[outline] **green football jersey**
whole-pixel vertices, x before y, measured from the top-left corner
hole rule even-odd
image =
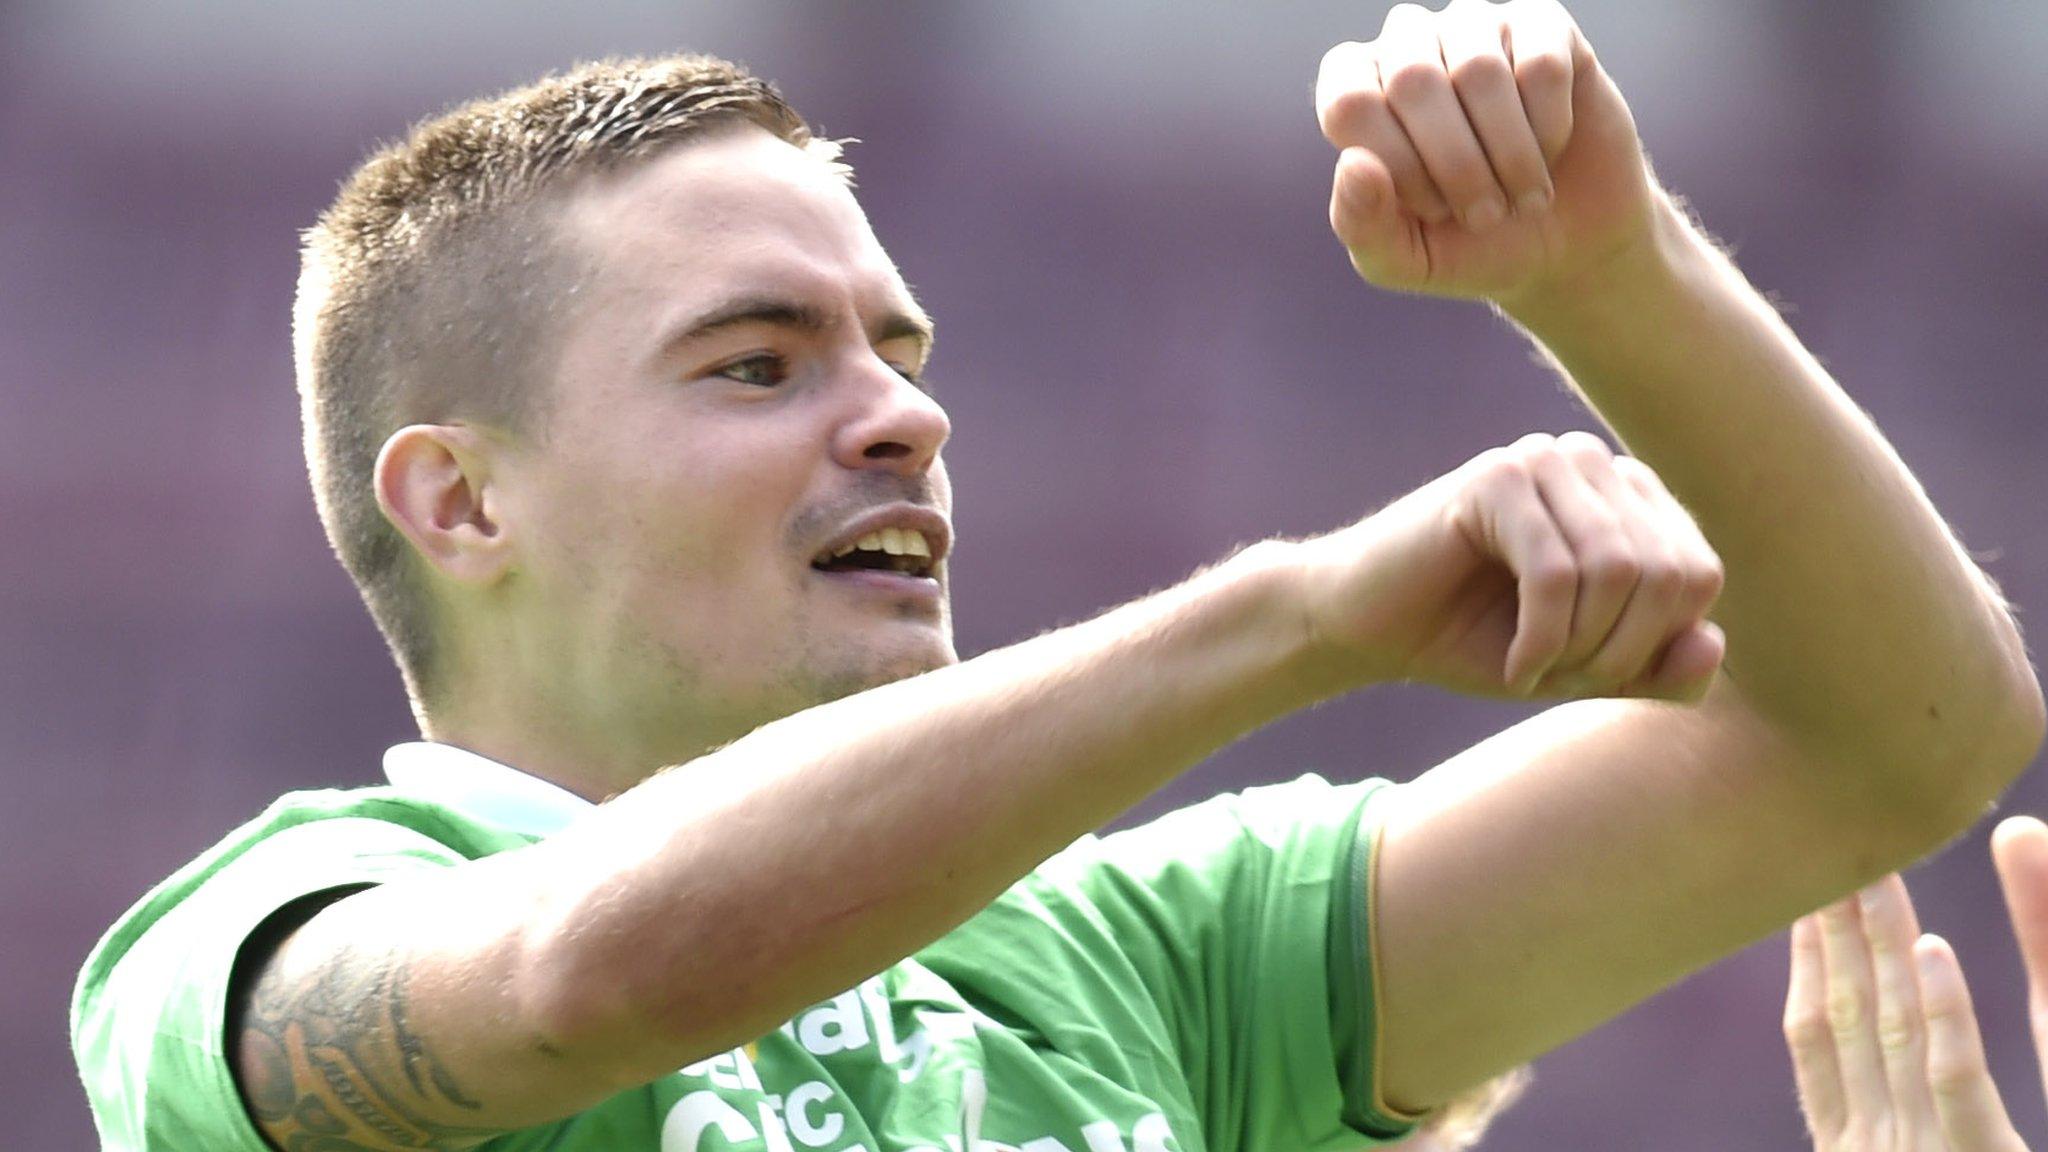
[[[1374,1109],[1370,911],[1374,781],[1338,787],[1307,777],[1200,804],[1128,832],[1080,839],[937,943],[741,1048],[699,1061],[567,1119],[488,1141],[490,1152],[1303,1152],[1356,1147],[1403,1134],[1407,1125]],[[119,1152],[266,1152],[231,1079],[224,1024],[229,975],[241,943],[271,913],[303,895],[399,878],[530,844],[536,834],[399,788],[293,793],[150,892],[109,931],[85,963],[71,1007],[72,1043],[105,1148]]]

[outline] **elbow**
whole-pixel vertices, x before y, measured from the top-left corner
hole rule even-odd
[[[1938,844],[1962,834],[1991,810],[2005,790],[2033,763],[2048,732],[2048,712],[2038,680],[2023,655],[2018,657],[1989,685],[1976,694],[1972,704],[1921,751],[1916,763],[1899,765],[1921,787],[1909,790],[1931,826],[1926,829]],[[1939,715],[1939,707],[1929,706],[1930,716]]]
[[[1997,630],[1995,675],[1990,678],[1995,686],[1986,693],[1993,702],[1987,724],[1991,731],[1986,740],[1986,768],[1992,775],[1992,801],[2034,761],[2048,732],[2048,712],[2039,678],[2026,652],[2026,644],[2012,610],[1993,587],[1989,587]]]
[[[2001,612],[2003,639],[1998,671],[1985,695],[1989,701],[1983,723],[1986,733],[1983,741],[1982,764],[1991,793],[1986,802],[1994,800],[2035,760],[2048,733],[2048,712],[2039,678],[2026,654],[2024,642],[2009,612]]]
[[[2048,735],[2048,709],[2039,680],[2022,653],[2017,658],[2016,682],[2009,694],[2006,743],[2003,762],[2010,767],[1999,785],[2000,790],[2021,774],[2034,760]]]

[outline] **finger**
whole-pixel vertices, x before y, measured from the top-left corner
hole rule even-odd
[[[1330,212],[1331,225],[1360,275],[1373,282],[1401,282],[1414,276],[1416,265],[1424,260],[1415,225],[1398,211],[1393,180],[1382,160],[1365,148],[1347,148],[1340,154],[1336,168]]]
[[[1505,8],[1507,50],[1525,116],[1547,164],[1554,164],[1569,142],[1573,126],[1573,91],[1580,36],[1570,15],[1558,4],[1518,3]]]
[[[1920,929],[1905,884],[1894,874],[1858,894],[1859,913],[1875,979],[1877,1033],[1892,1101],[1896,1131],[1914,1136],[1920,1142],[1938,1146],[1939,1123],[1927,1082],[1927,1047],[1923,1012],[1912,951]]]
[[[2027,975],[2030,1024],[2045,1092],[2048,1092],[2048,826],[2032,816],[2014,816],[1999,823],[1992,836],[1992,853],[2015,936]]]
[[[1593,487],[1580,467],[1562,451],[1546,446],[1530,448],[1530,467],[1544,501],[1559,526],[1578,565],[1579,573],[1569,641],[1551,672],[1577,676],[1589,691],[1602,692],[1616,687],[1621,679],[1601,681],[1590,678],[1586,664],[1609,636],[1634,591],[1642,569],[1632,539],[1606,497]]]
[[[1653,670],[1646,676],[1623,687],[1616,695],[1683,703],[1697,703],[1708,695],[1726,655],[1727,645],[1725,634],[1717,624],[1702,620],[1669,642]]]
[[[1503,680],[1510,690],[1524,694],[1531,692],[1561,653],[1569,637],[1577,584],[1577,565],[1563,535],[1541,497],[1524,457],[1510,449],[1490,454],[1476,485],[1479,526],[1485,548],[1513,574],[1517,587],[1516,627],[1504,659]]]
[[[1846,1110],[1835,1047],[1827,1011],[1827,990],[1819,927],[1811,915],[1794,923],[1790,944],[1790,969],[1783,1025],[1786,1043],[1792,1060],[1801,1107],[1816,1147],[1825,1148],[1838,1138],[1846,1123]]]
[[[1913,950],[1928,1039],[1927,1076],[1935,1109],[1953,1152],[2025,1152],[2025,1147],[2013,1127],[1988,1069],[1973,1006],[1960,965],[1948,943],[1936,935],[1921,936]]]
[[[1845,1100],[1847,1126],[1853,1131],[1868,1131],[1881,1124],[1892,1108],[1890,1092],[1877,1034],[1874,974],[1854,897],[1830,905],[1819,913],[1830,1026],[1833,1033]]]
[[[1664,539],[1677,551],[1685,580],[1685,589],[1681,597],[1682,610],[1696,618],[1704,616],[1713,606],[1725,585],[1725,569],[1718,555],[1700,529],[1696,521],[1649,466],[1634,457],[1618,456],[1613,461],[1615,471],[1648,505],[1659,513],[1665,529]]]
[[[1380,84],[1374,53],[1369,45],[1349,41],[1328,51],[1319,70],[1316,95],[1319,123],[1327,139],[1339,149],[1362,148],[1374,154],[1392,176],[1400,205],[1427,222],[1442,223],[1452,218],[1450,207],[1426,170],[1424,163],[1390,108]]]
[[[1379,80],[1390,108],[1420,156],[1431,179],[1465,226],[1476,231],[1490,228],[1505,218],[1507,202],[1453,88],[1445,67],[1436,18],[1415,4],[1400,4],[1390,11],[1380,37],[1375,43]]]
[[[1454,91],[1490,165],[1496,180],[1518,215],[1542,211],[1552,198],[1553,190],[1543,153],[1525,110],[1507,52],[1501,9],[1481,0],[1454,0],[1444,16],[1441,43],[1444,62]]]
[[[1670,642],[1699,622],[1700,615],[1686,605],[1686,576],[1678,542],[1670,540],[1669,518],[1620,477],[1606,446],[1590,435],[1573,434],[1560,442],[1589,485],[1608,503],[1635,559],[1636,582],[1608,635],[1587,659],[1584,672],[1598,684],[1630,684],[1650,672]]]

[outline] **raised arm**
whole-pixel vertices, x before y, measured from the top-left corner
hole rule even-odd
[[[1721,653],[1719,632],[1700,620],[1719,581],[1719,565],[1669,501],[1605,499],[1573,471],[1571,485],[1539,476],[1537,462],[1562,458],[1554,441],[1537,437],[1487,453],[1355,526],[1306,542],[1257,545],[1182,585],[1073,628],[792,716],[627,792],[582,823],[537,846],[350,895],[322,909],[277,948],[258,940],[235,1017],[238,1074],[246,1103],[279,1148],[324,1133],[361,1148],[464,1147],[494,1133],[556,1119],[699,1058],[743,1043],[917,949],[975,912],[1039,861],[1230,739],[1276,716],[1345,690],[1400,677],[1502,695],[1535,680],[1684,700],[1703,692]],[[1640,564],[1634,541],[1668,541],[1676,578],[1697,590],[1680,602],[1639,613],[1636,639],[1596,660],[1574,637],[1569,590],[1582,579],[1553,506],[1607,521],[1615,554]],[[1559,662],[1567,646],[1590,654]]]
[[[1727,563],[1727,590],[1714,617],[1728,632],[1728,670],[1696,711],[1609,700],[1566,706],[1491,740],[1430,773],[1391,816],[1378,879],[1386,1013],[1383,1081],[1392,1104],[1422,1107],[1576,1035],[1705,963],[1922,854],[1968,825],[2035,752],[2043,725],[2040,692],[2000,595],[1964,553],[1893,450],[1756,292],[1651,179],[1626,105],[1567,13],[1552,0],[1456,0],[1441,14],[1400,4],[1373,43],[1344,45],[1326,57],[1317,95],[1323,129],[1341,150],[1330,215],[1362,276],[1387,288],[1489,299],[1545,347],[1620,441],[1661,475]],[[1598,616],[1666,591],[1623,570],[1612,585],[1581,588],[1579,612]]]

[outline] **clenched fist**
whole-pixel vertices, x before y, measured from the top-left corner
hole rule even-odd
[[[1650,237],[1652,187],[1632,116],[1573,20],[1555,0],[1452,0],[1441,13],[1404,3],[1389,11],[1378,39],[1340,44],[1324,56],[1315,99],[1322,133],[1340,150],[1330,210],[1332,226],[1362,277],[1384,288],[1440,295],[1489,298],[1509,305],[1518,297],[1559,289]]]
[[[1556,697],[1633,696],[1689,701],[1705,694],[1724,654],[1724,637],[1705,617],[1723,586],[1723,566],[1692,520],[1646,465],[1614,454],[1590,433],[1534,435],[1486,453],[1350,528],[1303,542],[1307,619],[1322,650],[1373,678],[1414,680],[1477,694]]]

